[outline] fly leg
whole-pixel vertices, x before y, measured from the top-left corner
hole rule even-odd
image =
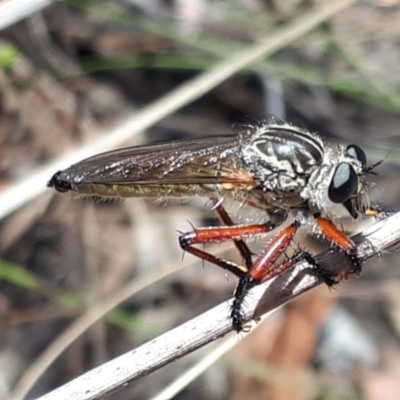
[[[251,257],[251,253],[247,246],[243,241],[243,239],[267,233],[271,230],[269,224],[251,224],[205,228],[197,228],[190,232],[182,234],[179,238],[179,242],[182,249],[203,260],[207,261],[233,273],[238,277],[242,278],[247,275],[252,266]],[[245,260],[246,265],[240,265],[231,261],[220,258],[203,250],[194,247],[195,244],[218,243],[227,241],[233,241],[238,244],[238,248]]]
[[[234,240],[234,244],[245,263],[248,270],[252,268],[252,253],[248,246],[244,240]],[[216,201],[214,201],[215,206],[215,210],[217,213],[222,223],[226,226],[233,226],[235,225],[229,215],[221,204]],[[272,230],[273,226],[270,224],[268,229]]]
[[[340,250],[346,253],[351,259],[353,265],[349,270],[346,266],[346,271],[331,271],[320,269],[321,276],[329,286],[333,286],[331,282],[336,283],[333,279],[334,276],[342,275],[346,280],[349,274],[353,274],[360,275],[362,268],[362,262],[354,252],[356,245],[349,237],[338,229],[330,220],[320,217],[316,217],[316,223],[322,235]]]
[[[339,270],[332,271],[325,268],[320,268],[319,272],[321,276],[330,287],[337,282],[334,278],[340,276],[346,280],[350,274],[360,275],[362,270],[362,262],[355,253],[356,245],[347,235],[342,232],[328,219],[316,216],[316,223],[322,235],[326,238],[341,251],[345,252],[350,258],[353,266],[349,269],[348,267],[345,271],[339,269]],[[377,206],[371,206],[362,213],[366,216],[379,219],[383,219],[395,214],[390,211],[386,211]]]
[[[231,312],[232,324],[235,331],[239,332],[243,330],[244,316],[242,310],[242,305],[245,298],[250,289],[255,286],[275,277],[285,271],[289,269],[308,253],[302,252],[286,261],[280,264],[276,265],[276,261],[286,250],[291,243],[300,225],[299,221],[295,220],[292,224],[286,227],[276,234],[257,258],[252,267],[245,276],[241,278],[235,292],[235,296]]]
[[[365,216],[380,219],[384,219],[394,214],[396,212],[392,211],[384,210],[380,207],[376,205],[370,207],[364,212]]]

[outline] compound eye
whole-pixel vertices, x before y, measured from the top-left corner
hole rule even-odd
[[[359,146],[355,145],[348,145],[346,149],[346,153],[348,156],[353,158],[357,160],[365,167],[367,162],[367,158],[365,153]]]
[[[336,168],[331,182],[328,191],[328,195],[330,200],[334,203],[343,203],[356,193],[358,188],[358,177],[352,166],[348,163],[342,161]]]

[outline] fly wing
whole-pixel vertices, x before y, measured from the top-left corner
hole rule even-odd
[[[118,185],[161,184],[165,185],[178,184],[235,183],[241,184],[253,183],[252,176],[245,168],[239,156],[239,135],[232,134],[198,139],[177,141],[126,148],[101,154],[82,161],[57,174],[57,180],[64,182],[82,184],[103,184]]]

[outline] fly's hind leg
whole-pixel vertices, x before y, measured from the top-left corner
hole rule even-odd
[[[248,274],[241,278],[237,287],[231,313],[233,328],[238,332],[242,331],[245,318],[242,310],[242,306],[246,296],[249,291],[253,287],[277,276],[287,270],[293,267],[296,263],[300,261],[300,256],[296,255],[281,263],[277,263],[278,259],[284,254],[286,250],[291,244],[297,231],[300,226],[300,221],[296,220],[292,224],[279,231],[270,241],[257,258]]]

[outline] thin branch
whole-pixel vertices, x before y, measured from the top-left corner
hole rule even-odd
[[[99,136],[100,138],[84,146],[78,150],[44,166],[25,178],[11,185],[0,193],[0,219],[6,216],[41,194],[46,190],[45,184],[55,172],[88,157],[120,146],[135,135],[145,130],[159,121],[208,92],[225,80],[250,64],[269,56],[309,32],[317,26],[353,4],[356,0],[338,0],[334,2],[327,2],[294,20],[274,35],[269,35],[262,38],[256,43],[218,63],[212,68],[167,94],[140,111],[129,117],[107,133]]]
[[[101,398],[123,388],[127,384],[150,373],[175,360],[227,334],[232,329],[230,316],[231,300],[225,302],[184,324],[133,350],[93,370],[40,398],[40,400],[57,400],[61,399],[80,400],[92,400]],[[291,270],[264,284],[254,288],[248,295],[243,310],[247,320],[253,319],[254,315],[259,316],[280,306],[301,294],[319,285],[321,281],[315,274],[315,269],[305,261],[299,263]],[[352,238],[358,245],[357,255],[363,260],[378,256],[385,252],[392,251],[400,247],[400,212],[384,220],[376,223]],[[317,256],[319,262],[333,271],[344,271],[348,266],[349,258],[341,252],[327,250]]]
[[[150,399],[152,400],[162,400],[175,398],[180,392],[217,362],[222,357],[236,346],[239,341],[235,336],[231,336],[223,341],[205,356],[198,362],[189,368],[175,380],[171,382],[160,392],[155,396]],[[242,336],[245,337],[247,333]]]

